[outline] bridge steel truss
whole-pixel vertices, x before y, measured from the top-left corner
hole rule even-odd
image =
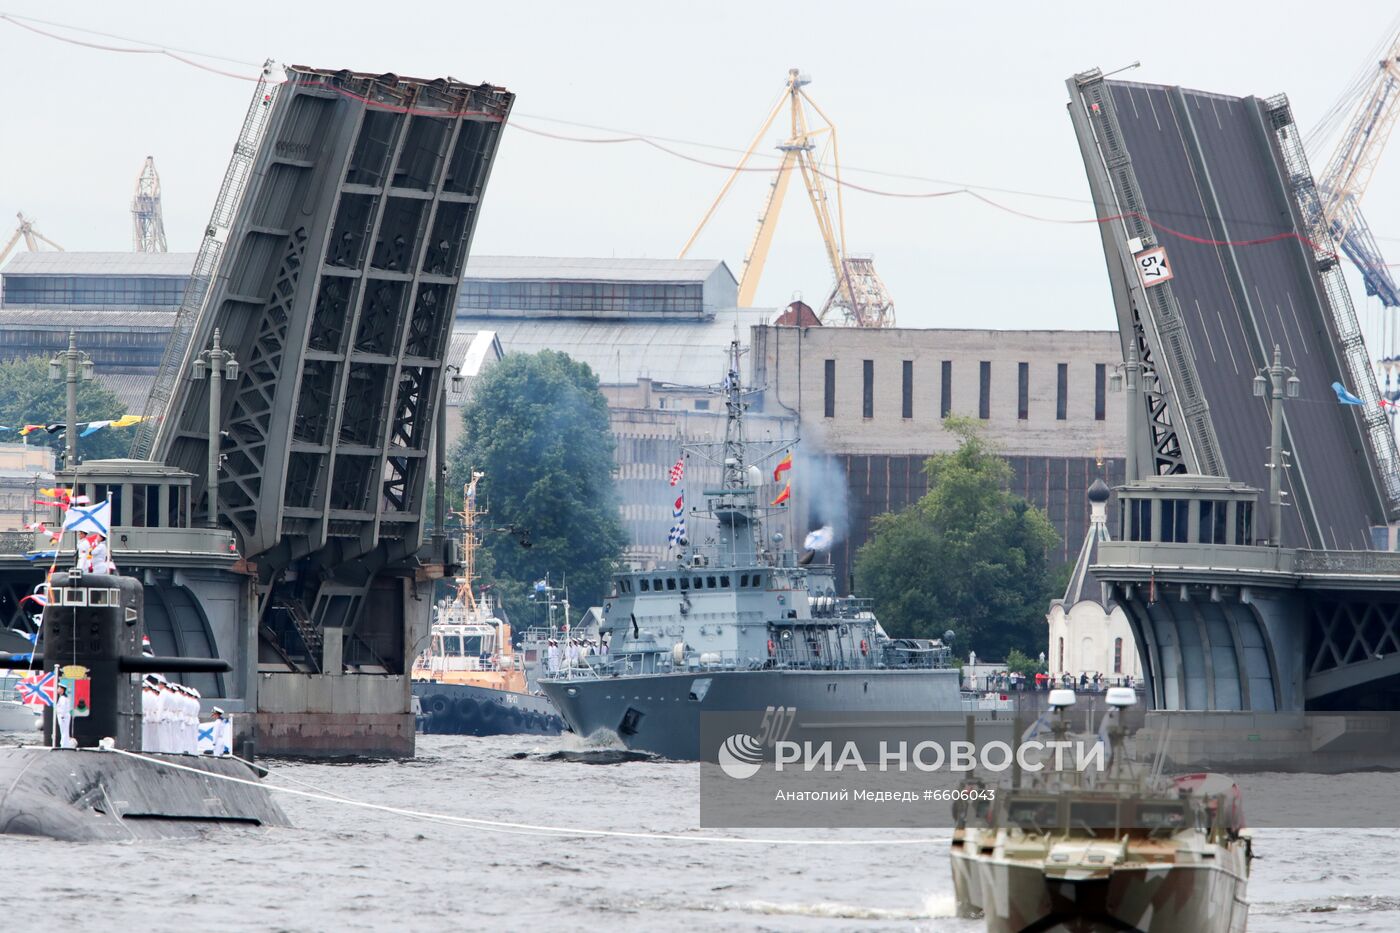
[[[217,330],[242,366],[236,382],[223,396],[218,515],[237,532],[245,556],[259,568],[261,627],[301,631],[308,669],[319,670],[322,632],[343,632],[343,659],[404,673],[404,578],[413,578],[423,535],[433,429],[458,288],[493,161],[514,95],[490,86],[292,67],[283,76],[270,65],[254,97],[146,413],[159,416],[132,451],[202,476],[207,455],[209,384],[188,379],[193,360]],[[208,483],[199,480],[192,494],[206,515]]]
[[[1314,548],[1369,548],[1371,529],[1400,514],[1400,458],[1389,432],[1329,230],[1315,220],[1317,195],[1286,99],[1237,98],[1167,86],[1111,81],[1095,69],[1069,79],[1070,112],[1093,195],[1125,354],[1135,342],[1146,372],[1139,436],[1127,440],[1137,446],[1143,476],[1189,473],[1223,476],[1261,488],[1268,488],[1268,402],[1252,396],[1251,382],[1278,344],[1302,380],[1303,398],[1284,407],[1284,446],[1289,455],[1284,535],[1295,546]],[[1135,265],[1143,250],[1165,246],[1175,278],[1145,288]],[[1341,381],[1367,404],[1339,408],[1329,386]]]

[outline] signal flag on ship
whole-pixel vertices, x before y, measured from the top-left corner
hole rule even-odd
[[[775,467],[773,473],[773,480],[775,483],[779,481],[783,472],[791,470],[793,465],[793,457],[790,450],[784,457]]]

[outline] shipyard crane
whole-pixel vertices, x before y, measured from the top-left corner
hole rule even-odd
[[[138,177],[131,207],[133,226],[133,248],[135,252],[167,253],[167,242],[164,230],[161,205],[160,180],[153,161],[153,157],[147,156]]]
[[[685,257],[779,115],[786,109],[790,117],[789,135],[777,147],[783,156],[770,184],[754,237],[745,257],[739,283],[738,306],[752,306],[774,234],[785,195],[794,169],[802,175],[836,282],[819,315],[823,322],[839,322],[858,327],[891,327],[895,324],[893,303],[868,256],[852,256],[846,247],[836,127],[803,89],[812,80],[797,69],[790,69],[784,90],[679,255]],[[834,221],[823,180],[833,181],[837,198]],[[808,105],[820,121],[808,119]]]
[[[1333,115],[1339,115],[1352,100],[1354,105],[1336,148],[1317,183],[1322,217],[1346,256],[1356,265],[1363,277],[1368,294],[1378,296],[1387,309],[1400,307],[1400,293],[1373,235],[1360,210],[1360,205],[1400,111],[1400,34],[1400,30],[1393,35],[1375,64],[1367,68],[1333,108]],[[1314,144],[1320,143],[1328,121],[1312,133]]]
[[[40,243],[46,244],[58,251],[64,251],[63,248],[34,229],[34,221],[25,217],[21,211],[17,215],[19,223],[13,234],[0,253],[0,267],[8,259],[12,251],[22,238],[29,252],[40,252]]]

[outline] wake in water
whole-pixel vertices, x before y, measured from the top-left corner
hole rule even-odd
[[[528,760],[603,765],[668,760],[649,752],[628,749],[614,732],[600,730],[587,737],[581,737],[569,732],[560,736],[554,748],[525,752],[515,752],[510,757],[515,760]]]
[[[956,916],[954,896],[941,895],[928,895],[919,908],[907,909],[861,906],[829,901],[784,903],[760,900],[699,902],[639,902],[635,905],[646,909],[676,909],[715,913],[739,913],[774,916],[788,916],[833,919],[881,921],[915,921],[950,918]]]

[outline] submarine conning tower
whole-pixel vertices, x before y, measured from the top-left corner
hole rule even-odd
[[[215,658],[161,657],[142,654],[144,588],[138,579],[120,575],[74,571],[57,573],[50,579],[39,644],[32,659],[19,655],[0,657],[0,667],[42,670],[80,668],[72,673],[90,680],[90,700],[86,714],[73,717],[71,734],[79,748],[96,748],[104,738],[111,738],[119,749],[140,751],[142,743],[142,675],[150,673],[224,672],[231,669],[228,662]],[[52,735],[53,707],[44,708],[44,734]]]

